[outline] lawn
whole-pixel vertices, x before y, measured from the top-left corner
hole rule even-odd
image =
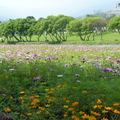
[[[42,45],[0,45],[0,109],[0,113],[3,112],[7,115],[10,116],[16,120],[82,120],[119,120],[120,116],[120,47],[110,47],[78,46],[64,46]]]
[[[105,32],[107,33],[103,33],[102,40],[101,39],[101,35],[99,33],[95,35],[95,39],[93,41],[93,37],[91,34],[90,40],[88,40],[82,41],[79,36],[75,35],[77,34],[71,35],[68,34],[68,38],[67,41],[60,42],[56,41],[52,41],[50,37],[48,35],[47,40],[48,38],[49,42],[45,42],[45,37],[43,36],[41,36],[39,41],[38,42],[37,37],[36,35],[32,36],[32,37],[31,41],[27,42],[17,42],[14,38],[10,38],[12,39],[8,41],[10,42],[5,41],[4,43],[0,42],[0,44],[70,44],[85,45],[106,45],[106,44],[110,45],[113,44],[111,45],[116,44],[120,44],[120,35],[117,33]]]

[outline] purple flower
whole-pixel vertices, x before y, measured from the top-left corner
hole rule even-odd
[[[36,80],[40,80],[42,78],[40,77],[35,77],[32,79]]]
[[[75,74],[75,76],[81,76],[79,74]]]
[[[65,68],[66,67],[70,64],[64,64]]]
[[[101,74],[99,74],[99,77],[103,77],[103,75]]]
[[[119,60],[116,61],[119,62],[120,62],[120,58]]]
[[[120,74],[117,75],[120,77]]]
[[[114,70],[110,68],[103,68],[103,71],[106,72],[114,72]]]
[[[37,54],[34,54],[34,56],[37,56]]]
[[[29,60],[31,58],[26,58],[26,60]]]

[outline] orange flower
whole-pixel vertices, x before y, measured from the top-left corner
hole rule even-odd
[[[31,106],[31,108],[37,108],[37,106]]]
[[[22,91],[18,93],[23,94],[26,92]]]
[[[21,114],[20,117],[24,117],[26,115]]]
[[[56,89],[52,88],[49,90],[53,91]]]
[[[72,106],[76,106],[80,103],[78,102],[74,102],[73,101]]]
[[[31,103],[31,105],[35,105],[37,103],[41,101],[38,99],[34,99]]]
[[[9,108],[4,109],[5,112],[11,112],[11,109]]]
[[[89,117],[89,115],[85,114],[81,117],[84,119],[90,118]]]
[[[71,100],[66,100],[67,103],[71,102],[69,101]]]
[[[84,91],[81,92],[83,93],[88,93],[88,92],[84,90]]]
[[[68,110],[74,110],[74,108],[68,108]]]
[[[44,110],[44,108],[42,107],[38,107],[39,110]]]
[[[103,102],[99,99],[98,98],[96,103],[101,104]]]
[[[98,119],[92,116],[88,118],[90,119],[88,120],[96,120]]]
[[[83,114],[86,112],[81,111],[78,113]]]
[[[77,120],[81,120],[76,116],[71,116],[72,119]]]
[[[115,109],[114,108],[113,112],[119,114],[120,114],[120,111],[119,111]]]
[[[119,106],[120,104],[120,103],[114,103],[113,106]]]
[[[30,98],[34,98],[34,96],[30,96]]]

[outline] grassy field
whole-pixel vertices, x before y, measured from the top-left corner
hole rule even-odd
[[[120,44],[120,35],[117,33],[105,33],[103,34],[103,38],[101,41],[101,36],[99,34],[95,36],[95,40],[93,40],[92,36],[91,36],[89,41],[84,41],[80,40],[79,36],[76,35],[72,36],[68,35],[68,40],[60,43],[56,42],[53,42],[48,35],[49,43],[46,43],[45,41],[45,39],[42,35],[39,42],[37,39],[37,36],[33,36],[32,39],[32,41],[30,42],[21,42],[17,43],[17,41],[12,38],[9,42],[5,41],[5,43],[0,43],[0,44],[77,44],[82,45],[80,44],[85,45],[102,45],[106,44],[104,45],[109,44]]]
[[[4,112],[16,120],[82,120],[119,120],[120,116],[120,47],[110,47],[70,46],[61,46],[39,45],[0,45],[0,112]]]

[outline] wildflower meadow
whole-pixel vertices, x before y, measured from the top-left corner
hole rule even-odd
[[[0,45],[0,113],[4,112],[7,115],[12,116],[13,119],[18,120],[119,120],[120,118],[120,47],[116,46],[83,46],[49,45]]]

